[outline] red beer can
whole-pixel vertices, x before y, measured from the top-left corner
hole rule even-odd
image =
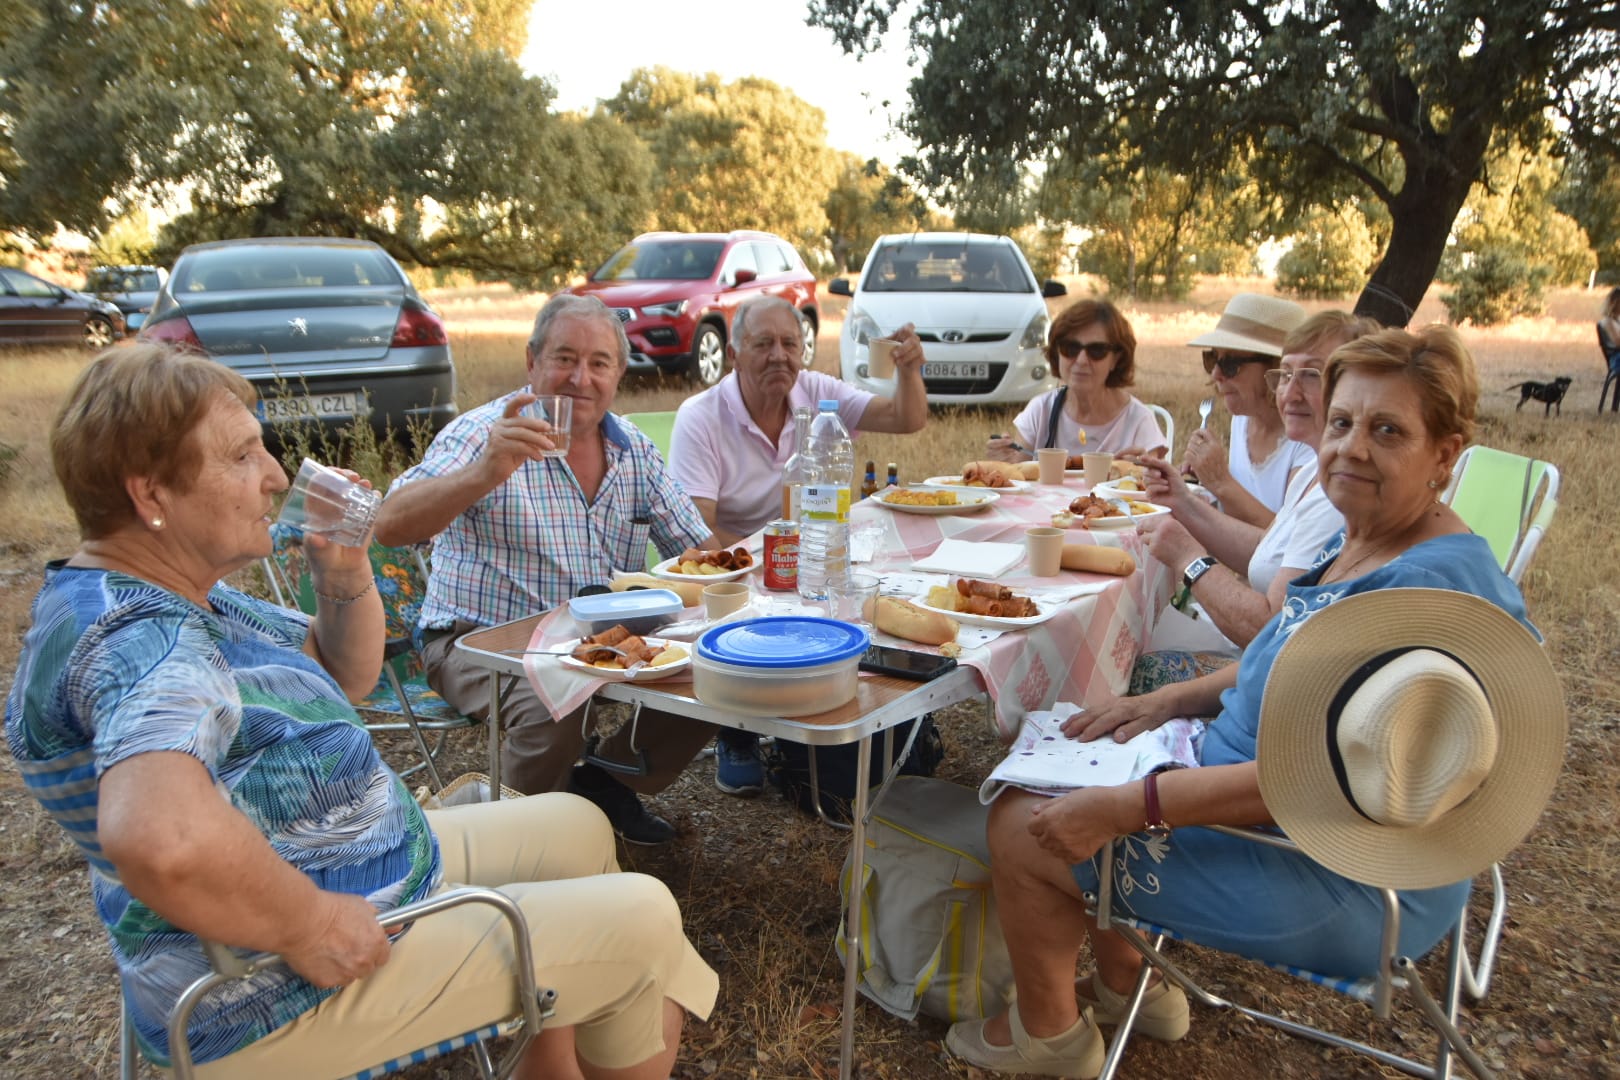
[[[796,522],[786,519],[779,519],[766,524],[763,534],[763,584],[766,589],[778,591],[791,591],[797,588],[799,540],[799,529]]]

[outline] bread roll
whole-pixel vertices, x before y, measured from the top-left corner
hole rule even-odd
[[[622,572],[615,575],[609,586],[613,592],[622,592],[634,587],[669,590],[679,595],[685,607],[699,606],[702,602],[702,592],[705,586],[703,582],[687,582],[658,578],[645,573],[628,573]]]
[[[1063,545],[1061,560],[1061,566],[1065,569],[1120,576],[1127,576],[1134,572],[1136,566],[1133,557],[1123,549],[1097,544],[1076,544]]]
[[[1028,481],[1038,481],[1039,477],[1039,465],[1038,461],[1018,462],[1018,466],[1022,479]]]
[[[932,645],[941,645],[955,640],[959,626],[957,621],[939,612],[930,611],[906,601],[887,596],[879,596],[876,602],[875,624],[879,630],[915,642]]]

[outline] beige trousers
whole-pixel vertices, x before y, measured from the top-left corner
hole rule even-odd
[[[684,936],[679,908],[662,881],[618,871],[613,833],[599,809],[580,797],[557,793],[428,812],[428,818],[440,844],[447,888],[459,884],[494,886],[520,903],[532,938],[538,986],[557,990],[555,1026],[574,1026],[578,1055],[599,1067],[624,1069],[663,1050],[662,1010],[665,997],[705,1019],[717,998],[718,978]],[[521,1012],[511,972],[510,936],[503,916],[486,905],[466,905],[420,920],[394,945],[384,967],[240,1052],[198,1068],[199,1078],[343,1077]]]

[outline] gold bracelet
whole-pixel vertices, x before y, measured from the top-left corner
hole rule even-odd
[[[367,581],[366,585],[357,593],[347,598],[340,598],[322,593],[317,590],[314,594],[317,599],[337,606],[344,606],[354,603],[368,594],[375,586],[375,578]]]

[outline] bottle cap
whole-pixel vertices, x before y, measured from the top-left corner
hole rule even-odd
[[[836,412],[838,408],[838,402],[834,399],[823,399],[819,401],[819,411],[824,412],[832,411]]]

